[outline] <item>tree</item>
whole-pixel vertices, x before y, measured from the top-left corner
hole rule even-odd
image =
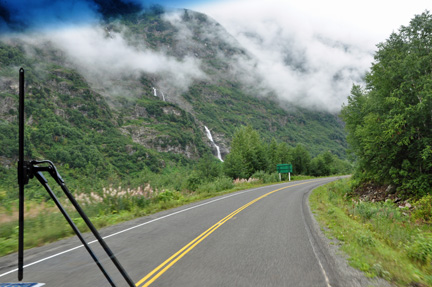
[[[267,151],[268,161],[267,172],[274,172],[276,169],[277,164],[281,163],[280,160],[278,149],[278,143],[275,138],[272,138],[272,139],[269,145],[268,146]]]
[[[209,154],[206,154],[198,161],[197,168],[196,168],[202,178],[208,181],[208,180],[212,180],[218,177],[222,176],[222,164],[220,160],[216,159],[213,155]]]
[[[268,173],[272,173],[276,171],[276,168],[278,164],[283,164],[290,163],[291,161],[291,149],[286,142],[281,142],[279,143],[273,138],[269,145],[267,147],[267,153],[266,151],[268,164],[267,171]]]
[[[327,152],[324,153],[319,155],[311,160],[310,165],[310,174],[314,176],[327,176],[333,173],[337,172],[338,171],[332,170],[333,161],[333,157],[331,153]]]
[[[224,163],[225,173],[232,178],[249,178],[254,172],[267,169],[267,159],[266,148],[260,137],[259,133],[250,126],[243,126],[236,131],[233,138],[230,152],[227,156]]]
[[[278,164],[284,164],[291,163],[292,153],[292,148],[290,148],[286,142],[280,142],[277,148],[277,156],[279,160]],[[274,169],[271,171],[274,172]]]
[[[432,15],[427,11],[420,15],[416,15],[411,21],[409,26],[402,26],[398,33],[392,33],[388,40],[378,45],[378,50],[375,55],[375,61],[366,77],[367,90],[357,86],[353,86],[352,93],[348,100],[348,104],[343,107],[341,115],[345,122],[348,133],[348,141],[352,151],[358,157],[359,169],[356,175],[361,175],[363,180],[372,180],[381,184],[394,183],[403,191],[422,194],[429,192],[432,185],[432,77]]]
[[[292,157],[293,171],[296,174],[307,174],[309,170],[310,166],[311,157],[308,151],[303,145],[299,144],[293,149],[292,153]]]

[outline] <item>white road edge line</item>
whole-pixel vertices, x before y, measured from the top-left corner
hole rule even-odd
[[[200,204],[169,214],[163,216],[143,223],[137,225],[123,230],[104,237],[102,238],[104,239],[112,237],[131,230],[157,221],[186,211],[219,201],[225,199],[245,193],[265,188],[270,186],[257,187],[259,188],[250,189],[238,192],[219,198]],[[80,245],[47,257],[25,265],[24,265],[23,269],[31,266],[48,260],[64,254],[83,247],[84,246]],[[0,278],[7,275],[18,271],[18,268],[6,272],[0,275]],[[87,244],[92,244],[98,241],[94,240]],[[285,183],[283,183],[275,185],[281,185]]]
[[[302,199],[302,216],[304,224],[304,226],[308,236],[308,239],[312,248],[314,254],[320,267],[322,273],[325,279],[327,287],[332,287],[330,283],[330,281],[318,255],[316,249],[312,240],[312,236],[311,231],[309,227],[305,218],[304,211],[304,204]],[[305,194],[307,198],[308,198],[308,193],[310,194],[315,188]]]

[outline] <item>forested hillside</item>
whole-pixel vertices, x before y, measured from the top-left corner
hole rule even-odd
[[[215,143],[220,146],[223,158],[229,153],[232,137],[238,128],[248,125],[262,135],[264,141],[270,143],[271,138],[292,148],[301,143],[313,157],[328,151],[338,158],[345,158],[345,136],[342,123],[333,114],[296,107],[295,103],[280,102],[272,91],[264,89],[258,76],[249,71],[244,63],[253,63],[253,56],[233,38],[217,23],[205,15],[185,10],[167,13],[159,6],[142,11],[130,8],[119,11],[103,11],[104,19],[99,23],[84,29],[70,45],[68,31],[59,30],[55,37],[31,31],[0,37],[0,156],[2,184],[6,190],[13,183],[17,156],[17,119],[18,69],[23,66],[26,77],[26,153],[29,158],[51,160],[73,175],[107,179],[135,178],[144,172],[161,173],[172,167],[193,167],[199,159],[216,152],[205,132],[206,125],[212,133]],[[105,47],[125,52],[111,59],[105,52]],[[88,48],[81,39],[89,37],[93,46]],[[144,55],[151,55],[155,61],[143,60]]]

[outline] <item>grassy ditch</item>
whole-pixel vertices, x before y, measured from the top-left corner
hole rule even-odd
[[[430,219],[432,197],[428,196],[418,201],[413,203],[413,208],[400,208],[392,202],[364,202],[357,199],[352,193],[350,179],[344,179],[318,188],[310,195],[310,205],[326,236],[332,239],[336,238],[341,243],[340,247],[349,257],[349,264],[354,267],[364,272],[366,276],[371,277],[379,276],[398,286],[432,286],[432,225]]]
[[[278,177],[269,175],[260,179],[238,180],[234,181],[225,177],[217,178],[211,182],[206,182],[198,186],[195,192],[185,191],[178,191],[170,189],[158,189],[146,184],[135,188],[121,187],[123,186],[103,188],[100,192],[82,193],[74,194],[76,198],[92,221],[96,228],[100,228],[190,203],[217,196],[237,191],[277,183],[273,180]],[[51,200],[34,200],[26,200],[25,217],[25,249],[43,245],[75,234]],[[18,201],[3,202],[0,208],[0,257],[17,251],[18,243]],[[79,229],[83,232],[88,231],[83,221],[76,212],[72,211],[71,204],[65,201],[65,197],[60,197],[60,199]],[[291,180],[301,180],[313,178],[309,176],[293,176]]]

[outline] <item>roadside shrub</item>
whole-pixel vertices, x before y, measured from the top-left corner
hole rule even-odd
[[[331,203],[336,204],[339,199],[340,199],[340,195],[336,192],[335,192],[334,188],[329,188],[328,191],[328,199]]]
[[[391,278],[391,277],[390,273],[386,271],[380,263],[377,263],[373,265],[370,270],[372,274],[373,274],[382,278],[389,281]]]
[[[417,221],[419,220],[428,223],[432,223],[432,195],[426,195],[419,200],[417,201],[413,204],[414,208],[414,209],[411,214],[411,216],[412,220]]]
[[[102,193],[95,192],[75,194],[75,199],[82,204],[88,207],[91,212],[95,210],[101,215],[104,214],[117,213],[125,210],[130,211],[136,207],[143,208],[149,204],[149,200],[157,195],[158,191],[150,186],[150,184],[146,184],[145,186],[140,186],[136,188],[123,188],[119,185],[116,189],[111,185],[107,188],[102,188]]]
[[[413,243],[409,245],[406,245],[405,249],[406,249],[408,257],[413,261],[418,263],[422,265],[427,265],[431,263],[432,259],[432,238],[428,238],[420,234],[417,237]]]
[[[265,174],[265,176],[263,178],[263,183],[271,183],[279,181],[278,173],[273,173],[269,174]]]
[[[217,188],[217,191],[227,190],[233,188],[234,186],[232,179],[228,177],[223,176],[216,179],[215,183]]]
[[[230,189],[234,187],[234,184],[231,178],[223,176],[218,178],[211,182],[205,183],[200,185],[197,189],[198,192],[217,192]]]
[[[279,181],[279,178],[278,173],[267,173],[264,171],[257,171],[250,177],[253,178],[258,179],[263,183],[270,183]]]
[[[401,209],[396,205],[392,203],[393,202],[389,200],[383,203],[375,203],[378,208],[376,215],[381,218],[391,220],[389,221],[396,222],[402,222],[404,219],[402,215]]]
[[[0,244],[0,254],[6,254],[11,253],[16,250],[15,249],[17,244],[17,242],[15,239],[9,238],[1,238],[2,242],[2,244]]]
[[[354,214],[359,215],[363,220],[364,221],[370,220],[374,214],[378,211],[376,207],[372,204],[365,202],[360,202],[355,206],[354,210]]]
[[[187,189],[191,191],[195,191],[201,185],[203,180],[200,174],[194,171],[190,175],[187,179],[186,186]]]
[[[362,233],[360,233],[356,239],[358,244],[362,247],[371,247],[375,246],[375,241],[370,234]]]
[[[168,202],[174,200],[179,200],[183,198],[183,196],[180,192],[167,190],[160,193],[156,196],[155,200],[158,201]]]
[[[261,170],[262,171],[257,171],[250,177],[252,178],[256,178],[260,180],[262,182],[264,182],[264,177],[265,177],[267,173],[265,171]]]
[[[338,205],[340,201],[343,201],[346,197],[346,195],[350,193],[351,189],[351,185],[349,181],[346,179],[342,179],[331,184],[328,188],[328,197],[329,201],[336,205]]]
[[[2,223],[0,230],[0,239],[1,237],[3,241],[4,238],[9,238],[18,236],[18,231],[17,227],[18,223],[17,221],[13,221],[13,222]]]

